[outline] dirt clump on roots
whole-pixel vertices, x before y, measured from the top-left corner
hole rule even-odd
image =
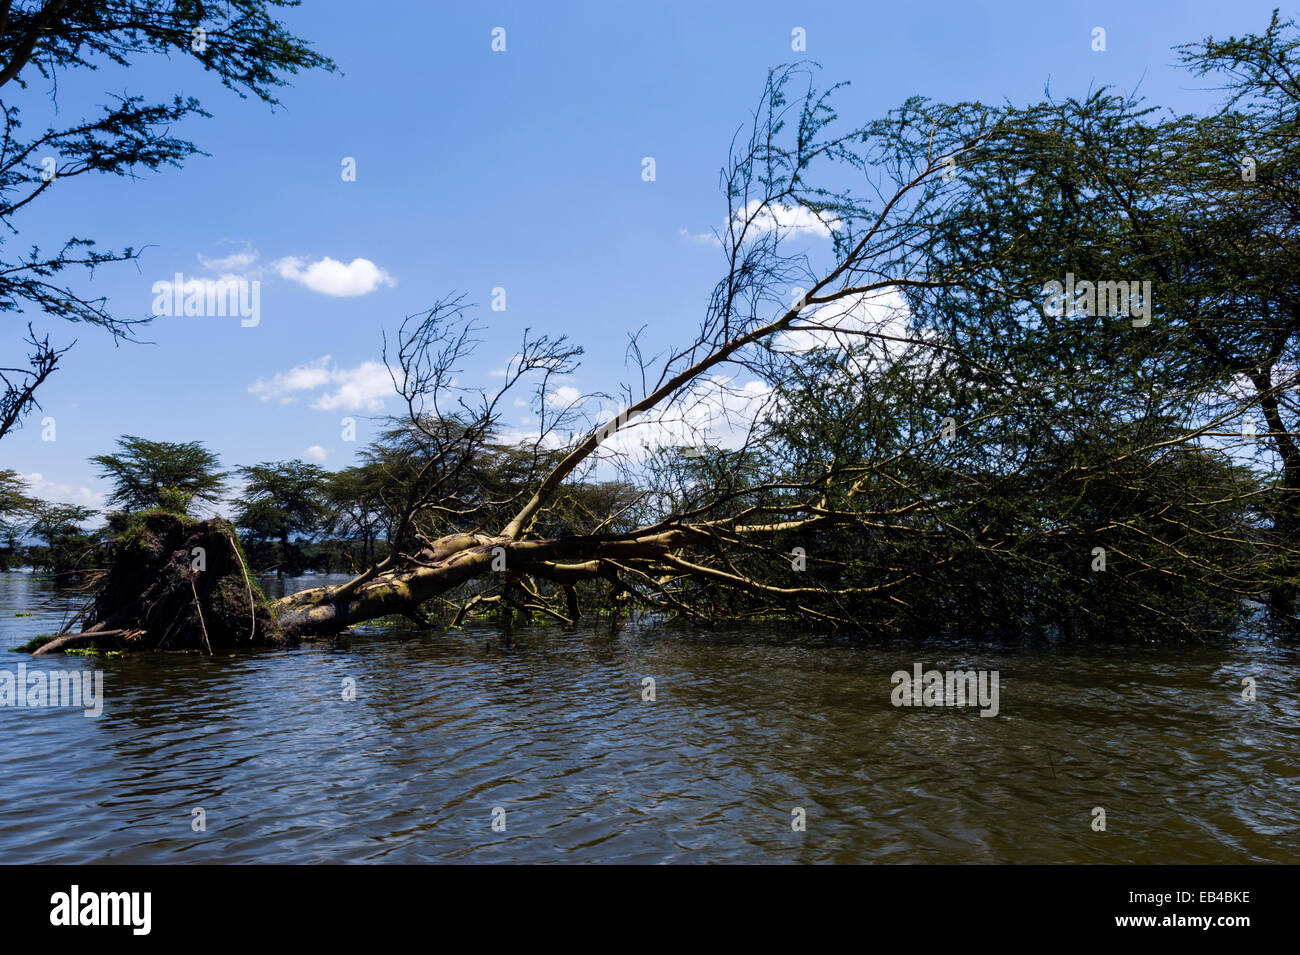
[[[109,524],[113,536],[109,568],[96,587],[85,630],[46,645],[37,652],[56,652],[74,645],[114,645],[127,649],[211,653],[243,648],[286,644],[270,605],[250,576],[233,524],[221,517],[202,521],[163,511],[152,511],[128,515],[114,515]]]

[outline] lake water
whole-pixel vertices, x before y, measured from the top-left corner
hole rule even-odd
[[[879,645],[821,635],[748,629],[705,632],[648,624],[519,630],[511,646],[490,626],[448,633],[372,627],[294,650],[214,658],[176,655],[38,658],[6,652],[36,634],[53,631],[75,602],[38,577],[12,572],[0,576],[0,669],[101,669],[106,679],[103,715],[89,720],[80,710],[0,708],[0,863],[323,862],[1054,862],[1211,863],[1300,862],[1300,651],[1270,642],[1221,647]],[[999,670],[999,714],[985,719],[976,709],[894,707],[890,675],[916,663],[928,668]],[[293,591],[328,579],[267,582]],[[1257,680],[1256,701],[1242,700],[1243,677]],[[1093,831],[1094,807],[1106,812],[1106,831]],[[796,807],[806,815],[806,832],[791,829]],[[641,699],[646,677],[655,680],[655,701]],[[195,809],[203,809],[207,829],[194,832]]]

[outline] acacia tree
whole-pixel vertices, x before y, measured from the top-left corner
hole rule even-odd
[[[61,504],[41,501],[32,510],[31,533],[45,545],[33,553],[33,564],[39,568],[61,578],[88,573],[87,559],[98,543],[95,538],[85,533],[84,526],[96,513],[94,509],[78,505]]]
[[[0,469],[0,541],[2,545],[0,552],[0,570],[7,569],[11,561],[18,555],[21,537],[26,527],[28,517],[39,501],[28,495],[26,482],[19,473],[11,469]]]
[[[1275,621],[1295,632],[1300,630],[1296,596],[1300,586],[1300,375],[1300,117],[1300,26],[1275,12],[1265,32],[1218,42],[1211,38],[1180,48],[1184,64],[1196,75],[1220,80],[1228,96],[1223,110],[1181,131],[1182,161],[1170,189],[1184,209],[1197,210],[1188,223],[1166,217],[1157,218],[1160,238],[1175,245],[1189,245],[1201,259],[1199,308],[1182,308],[1175,316],[1228,400],[1246,398],[1247,417],[1260,419],[1259,446],[1271,452],[1272,486],[1265,512],[1274,532],[1262,543],[1269,553],[1267,597]],[[1158,260],[1149,240],[1143,250]]]
[[[111,480],[114,486],[106,502],[126,513],[156,508],[187,515],[196,505],[214,504],[221,499],[226,474],[218,470],[219,458],[198,441],[180,443],[154,441],[126,434],[117,441],[119,452],[91,457],[91,461],[99,465],[101,476]]]
[[[141,96],[123,96],[104,106],[100,115],[26,132],[13,90],[35,83],[51,83],[51,101],[59,78],[71,70],[87,70],[106,63],[127,66],[152,53],[195,61],[242,97],[250,95],[274,106],[276,89],[298,70],[335,67],[275,19],[276,8],[298,6],[298,0],[214,0],[200,4],[183,0],[0,0],[0,113],[0,246],[17,236],[19,213],[49,190],[76,177],[104,174],[133,178],[145,171],[180,165],[200,149],[172,131],[185,118],[208,115],[196,98],[177,96],[166,102],[150,102]],[[137,248],[102,251],[90,239],[73,235],[56,251],[31,250],[11,255],[0,254],[0,312],[43,316],[101,327],[116,339],[127,339],[144,319],[112,313],[103,297],[88,297],[69,282],[69,275],[140,257]],[[58,347],[28,322],[26,365],[0,366],[0,439],[37,406],[36,393],[71,345]]]
[[[383,477],[373,465],[366,464],[327,474],[325,491],[328,510],[328,532],[349,545],[344,557],[353,559],[353,570],[357,556],[369,566],[376,560],[375,544],[381,538],[384,515],[381,487]],[[359,554],[352,555],[351,544],[360,544]]]
[[[1300,360],[1300,295],[1296,288],[1300,109],[1296,26],[1275,15],[1264,34],[1182,46],[1183,62],[1197,74],[1224,79],[1229,99],[1210,115],[1166,116],[1140,100],[1101,89],[1088,97],[1005,111],[999,141],[969,152],[959,167],[960,197],[930,248],[932,268],[965,268],[980,280],[911,297],[915,314],[968,349],[980,348],[989,360],[1009,369],[1061,365],[1058,385],[1040,406],[1056,417],[1066,408],[1084,422],[1099,414],[1138,425],[1164,418],[1173,423],[1170,436],[1152,432],[1153,447],[1178,436],[1225,463],[1256,459],[1270,488],[1247,487],[1249,516],[1219,532],[1250,543],[1230,583],[1241,595],[1267,594],[1276,624],[1296,627],[1297,537],[1300,533],[1300,448],[1295,393]],[[1078,298],[1043,311],[1045,282],[1077,281]],[[1131,321],[1127,291],[1148,282],[1143,321]],[[1222,581],[1193,571],[1210,588]]]
[[[318,466],[296,461],[269,462],[237,469],[246,482],[235,506],[235,525],[247,531],[250,544],[270,540],[278,544],[276,565],[277,575],[298,573],[302,566],[301,554],[290,540],[295,537],[313,536],[322,527],[327,513],[325,471]]]

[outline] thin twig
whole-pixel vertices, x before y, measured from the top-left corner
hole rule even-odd
[[[194,581],[195,577],[192,575],[190,578],[191,589],[194,596],[195,605],[201,625],[205,646],[210,656],[214,654],[213,653],[207,633]]]
[[[238,544],[231,535],[232,544],[235,553],[240,563],[246,582],[250,604],[250,644],[255,641],[256,624],[255,607],[251,586],[251,578],[243,561]]]

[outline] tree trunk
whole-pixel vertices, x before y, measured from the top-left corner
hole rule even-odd
[[[521,541],[481,534],[452,534],[430,544],[396,568],[368,577],[364,575],[342,585],[308,589],[276,600],[273,606],[280,629],[287,638],[334,633],[357,623],[391,614],[414,615],[422,603],[476,577],[510,573],[523,574],[569,585],[579,580],[613,576],[606,559],[664,559],[688,537],[685,531],[675,529],[642,535],[600,535]]]

